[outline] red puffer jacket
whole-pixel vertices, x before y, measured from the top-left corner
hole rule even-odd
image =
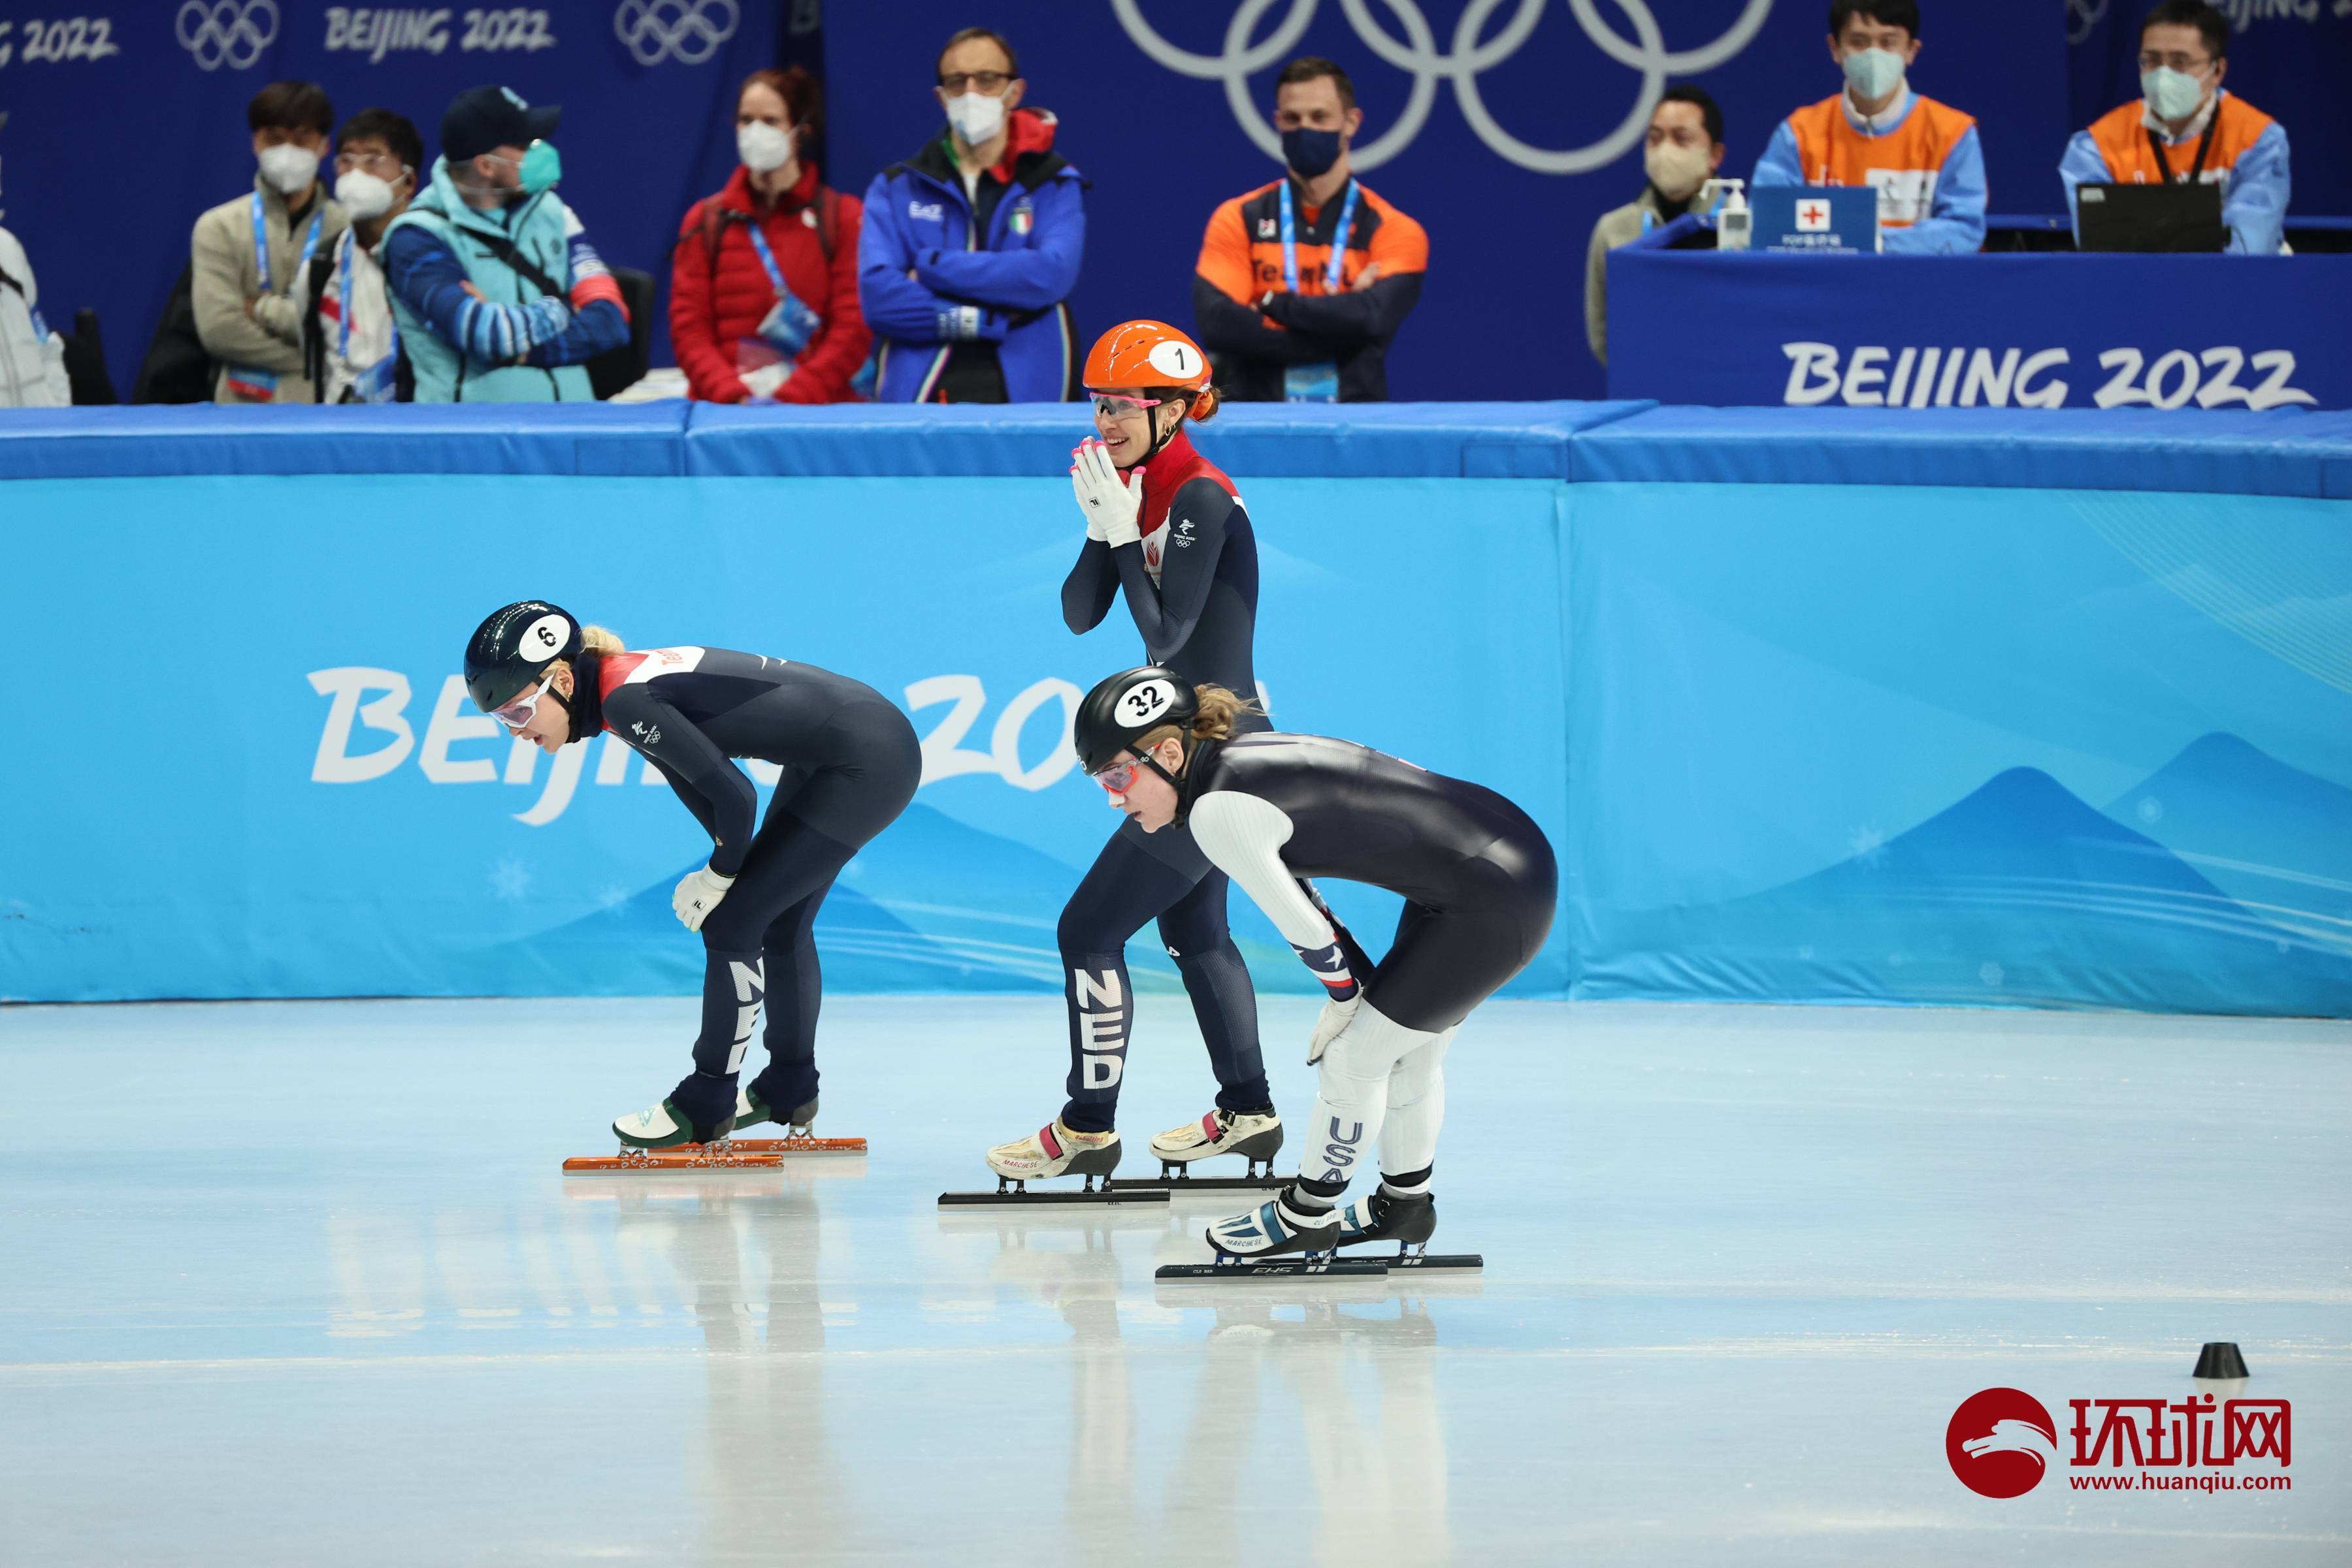
[[[775,301],[773,285],[750,239],[747,224],[758,221],[791,291],[824,321],[798,359],[793,375],[775,392],[778,402],[816,404],[849,401],[851,380],[867,359],[872,336],[862,317],[857,287],[857,242],[863,209],[858,198],[822,188],[814,166],[804,164],[800,179],[777,205],[761,217],[747,168],[739,165],[724,190],[688,210],[673,254],[670,337],[695,399],[729,403],[743,402],[749,391],[737,373],[737,342],[753,335]],[[715,261],[707,237],[717,235]]]

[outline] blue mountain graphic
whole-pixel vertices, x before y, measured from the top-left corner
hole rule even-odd
[[[1048,856],[974,828],[929,806],[915,804],[853,860],[824,901],[815,929],[826,987],[834,991],[1026,991],[1060,989],[1053,921],[1080,875]],[[675,884],[699,861],[681,867],[622,901],[506,946],[562,954],[566,979],[588,994],[692,992],[702,984],[703,949],[677,924],[670,902]]]
[[[2020,768],[2002,773],[1950,808],[1873,851],[1780,888],[1717,905],[1653,912],[1633,921],[1628,940],[1588,966],[1583,988],[1594,994],[1656,994],[1661,971],[1698,977],[1727,993],[1801,1000],[2088,1006],[2277,1016],[2344,1016],[2352,1012],[2352,959],[2257,917],[2161,845],[2099,813],[2039,770]]]
[[[2108,816],[2179,853],[2229,893],[2275,921],[2333,933],[2352,951],[2352,791],[2283,763],[2233,734],[2217,732],[2200,737],[2155,773],[2108,805]]]

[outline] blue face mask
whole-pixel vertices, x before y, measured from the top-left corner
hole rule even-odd
[[[1339,132],[1298,128],[1282,132],[1281,142],[1285,161],[1289,169],[1307,179],[1312,179],[1328,172],[1338,161],[1341,150]]]
[[[1890,94],[1901,81],[1905,72],[1905,62],[1900,55],[1885,49],[1873,48],[1848,53],[1842,62],[1843,73],[1858,97],[1874,101]]]

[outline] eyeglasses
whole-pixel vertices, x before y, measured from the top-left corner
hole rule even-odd
[[[551,691],[551,679],[542,679],[527,698],[520,696],[492,711],[490,716],[511,732],[520,733],[531,721],[541,702]]]
[[[1109,393],[1090,392],[1093,409],[1098,415],[1115,418],[1144,416],[1168,399],[1147,399]]]
[[[2138,68],[2144,73],[2161,68],[2168,68],[2183,74],[2200,75],[2212,63],[2209,58],[2192,56],[2183,52],[2165,54],[2144,50],[2137,57]]]
[[[1091,775],[1094,781],[1108,794],[1124,795],[1129,789],[1141,765],[1138,761],[1130,761],[1115,764]]]
[[[362,153],[341,152],[337,154],[333,164],[339,173],[349,173],[361,170],[375,173],[388,179],[411,173],[413,169],[395,154],[385,153]]]
[[[997,71],[942,73],[939,79],[939,84],[952,96],[961,96],[968,88],[991,96],[1001,94],[1014,78],[1008,73]]]

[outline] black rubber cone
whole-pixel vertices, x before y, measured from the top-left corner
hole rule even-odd
[[[2239,1348],[2234,1342],[2212,1342],[2203,1345],[2192,1377],[2202,1379],[2244,1379],[2250,1375]]]

